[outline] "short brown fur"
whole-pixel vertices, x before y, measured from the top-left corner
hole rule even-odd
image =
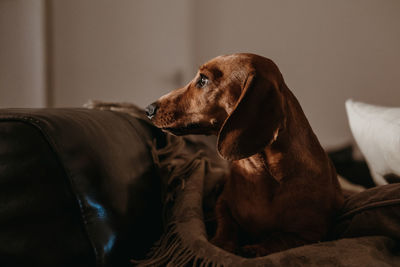
[[[216,205],[217,229],[211,240],[216,245],[229,251],[249,256],[260,256],[298,246],[319,241],[324,239],[334,217],[343,204],[343,197],[333,165],[312,130],[296,98],[287,87],[277,66],[270,60],[254,54],[235,54],[216,58],[201,66],[197,75],[189,84],[162,97],[156,102],[157,112],[152,119],[155,125],[174,134],[214,134],[218,136],[217,150],[223,158],[232,161],[231,169]],[[204,87],[199,87],[200,74],[208,79]]]

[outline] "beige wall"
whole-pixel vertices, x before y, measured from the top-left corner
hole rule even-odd
[[[193,73],[187,71],[190,61],[190,26],[189,1],[183,0],[121,0],[117,1],[101,0],[68,0],[68,1],[53,1],[54,43],[54,97],[53,101],[56,106],[81,106],[89,99],[95,99],[107,101],[119,101],[134,102],[143,107],[182,83]]]
[[[20,0],[0,0],[0,107],[45,107],[45,81],[44,58],[43,1],[39,0],[34,1]]]
[[[400,87],[397,82],[400,75],[400,2],[396,0],[305,0],[301,1],[287,0],[274,1],[258,0],[121,0],[117,1],[99,0],[69,0],[65,1],[52,1],[53,38],[52,73],[53,102],[55,106],[80,106],[89,99],[134,102],[143,107],[168,91],[188,81],[201,63],[217,55],[238,52],[252,52],[271,58],[278,64],[289,86],[298,98],[323,145],[329,147],[343,144],[351,140],[343,103],[348,97],[377,104],[400,106]],[[44,104],[43,49],[41,20],[42,12],[42,1],[2,0],[0,6],[0,106],[40,106]]]

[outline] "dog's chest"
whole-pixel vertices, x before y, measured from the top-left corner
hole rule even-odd
[[[238,223],[244,231],[253,236],[258,237],[259,235],[269,231],[272,229],[276,228],[276,222],[274,213],[269,209],[268,205],[259,205],[261,204],[249,201],[249,203],[239,202],[232,208],[232,212],[233,216]]]
[[[231,180],[227,182],[224,189],[228,205],[235,220],[241,227],[245,231],[252,235],[258,235],[268,231],[277,227],[276,224],[277,221],[275,209],[272,201],[272,192],[274,185],[273,183],[264,177],[251,177],[255,179],[245,180],[239,174],[231,178]]]

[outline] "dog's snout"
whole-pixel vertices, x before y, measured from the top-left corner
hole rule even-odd
[[[145,112],[148,118],[150,119],[156,114],[158,106],[156,102],[153,103],[149,105],[145,108]]]

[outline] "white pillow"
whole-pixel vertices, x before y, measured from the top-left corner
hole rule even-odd
[[[390,177],[400,182],[400,108],[384,107],[372,105],[351,100],[346,100],[346,109],[351,130],[356,141],[368,164],[374,181],[378,185],[383,185],[389,183],[385,178]]]

